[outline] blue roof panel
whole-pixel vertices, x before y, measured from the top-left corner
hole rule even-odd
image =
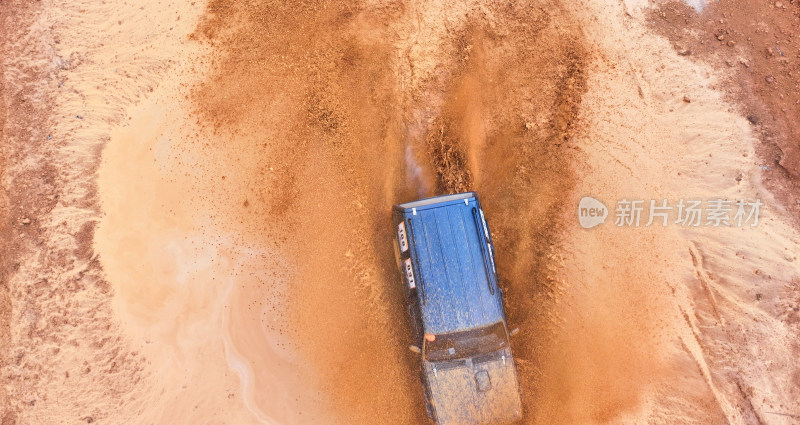
[[[476,219],[478,204],[475,198],[469,198],[466,203],[462,200],[429,205],[417,209],[416,216],[408,209],[404,215],[412,222],[411,240],[419,267],[421,307],[426,332],[438,334],[475,329],[502,320],[502,307],[489,282],[489,267],[485,260],[481,225]]]

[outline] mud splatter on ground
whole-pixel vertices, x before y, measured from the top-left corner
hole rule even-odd
[[[575,122],[583,86],[584,51],[577,24],[555,3],[485,6],[472,4],[449,11],[414,3],[376,8],[361,4],[320,4],[289,8],[268,2],[245,8],[217,0],[209,6],[209,16],[198,32],[220,50],[213,77],[195,93],[201,116],[219,131],[256,137],[267,127],[280,127],[281,138],[269,140],[272,149],[259,160],[262,170],[277,162],[263,188],[267,196],[248,195],[250,206],[268,214],[253,219],[270,222],[270,232],[281,232],[290,262],[299,266],[298,276],[289,282],[289,312],[294,344],[313,364],[342,421],[350,423],[419,423],[421,399],[410,356],[404,349],[408,333],[401,295],[396,289],[388,223],[389,205],[416,197],[417,188],[405,179],[409,165],[399,153],[409,146],[417,163],[431,180],[429,195],[471,190],[486,194],[485,204],[496,235],[501,268],[508,267],[503,283],[514,302],[509,305],[513,319],[528,326],[526,335],[545,334],[548,286],[540,270],[548,260],[543,254],[556,247],[566,200],[558,196],[572,188],[567,142]],[[536,366],[522,369],[529,406],[535,405]],[[545,337],[520,342],[521,357],[537,358],[535,353],[544,351]],[[424,42],[441,46],[419,63],[410,51]],[[275,123],[263,122],[265,109],[283,117]],[[414,75],[418,69],[431,74],[423,79]],[[276,105],[276,99],[291,99],[292,104]],[[261,20],[268,9],[274,18]],[[421,116],[419,123],[406,119]]]
[[[44,1],[38,4],[13,3],[3,10],[3,191],[0,299],[0,424],[60,423],[419,424],[426,420],[391,243],[390,206],[419,197],[465,190],[478,190],[494,233],[499,271],[512,326],[522,328],[514,343],[522,384],[527,424],[704,423],[792,423],[800,389],[796,363],[798,324],[797,230],[789,224],[793,213],[792,158],[794,55],[795,2],[709,4],[700,12],[678,3],[590,1],[580,7],[553,0],[497,3],[428,1],[147,1],[135,4]],[[610,222],[589,232],[575,225],[575,204],[582,195],[595,195],[610,207],[621,198],[761,197],[769,207],[761,227],[750,229],[617,228]],[[776,31],[749,24],[742,13],[752,6],[764,22],[776,18]],[[756,57],[761,45],[774,38],[786,56]]]

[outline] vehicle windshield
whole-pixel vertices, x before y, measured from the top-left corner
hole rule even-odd
[[[424,346],[424,355],[425,359],[432,362],[459,359],[471,357],[476,355],[495,351],[506,346],[507,342],[507,338],[505,328],[503,322],[498,322],[486,327],[468,331],[436,335],[433,341],[426,340]]]

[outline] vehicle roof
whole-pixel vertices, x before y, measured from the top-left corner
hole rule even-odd
[[[480,206],[476,193],[470,192],[465,194],[449,195],[445,197],[433,198],[400,205],[406,220],[410,223],[409,228],[410,241],[416,258],[417,274],[420,279],[419,297],[425,332],[439,334],[468,330],[498,322],[503,319],[502,306],[489,281],[490,265],[486,262],[483,229],[480,218]]]

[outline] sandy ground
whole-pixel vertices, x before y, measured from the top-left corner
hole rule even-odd
[[[527,424],[800,424],[800,242],[799,221],[800,7],[796,1],[664,2],[591,0],[582,4],[545,0],[521,2],[445,1],[237,2],[226,0],[0,2],[2,165],[0,272],[0,424],[422,424],[426,418],[391,246],[390,205],[413,198],[468,189],[479,191],[491,226],[511,323],[522,330],[515,340]],[[594,196],[612,209],[620,199],[760,199],[764,204],[756,227],[614,226],[613,219],[590,231],[577,226],[577,205],[582,196]]]

